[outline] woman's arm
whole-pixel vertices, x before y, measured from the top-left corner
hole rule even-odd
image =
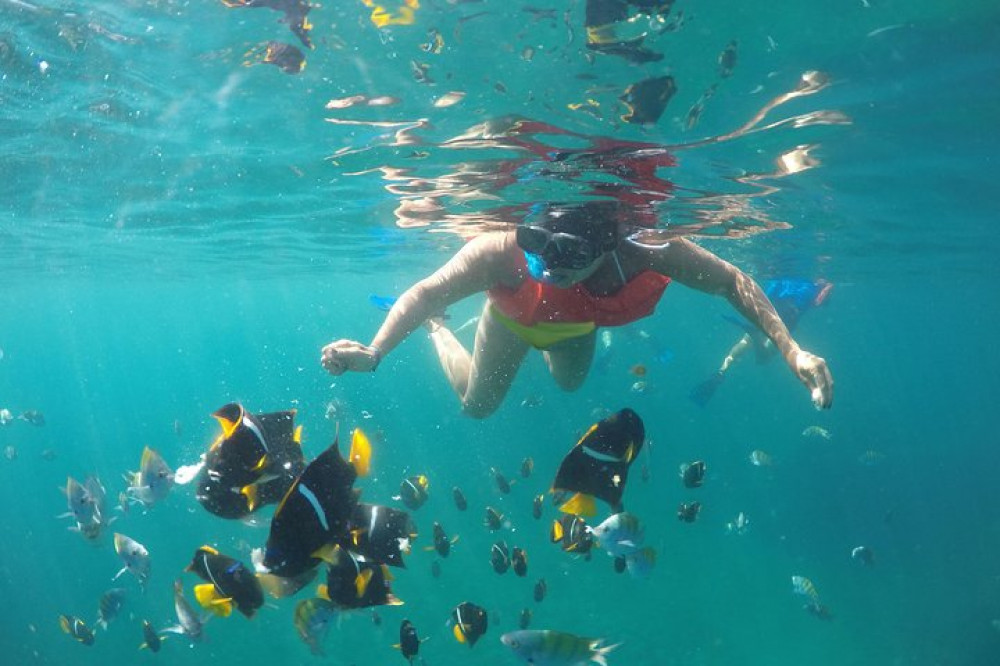
[[[668,246],[650,251],[650,267],[689,287],[708,293],[724,296],[736,309],[770,338],[789,366],[811,391],[813,401],[818,407],[827,408],[832,404],[833,380],[823,359],[801,349],[793,338],[763,291],[753,279],[735,266],[693,243],[684,239],[675,239]]]
[[[416,283],[401,295],[391,309],[369,346],[356,341],[343,339],[327,344],[322,350],[321,363],[332,374],[339,375],[346,371],[372,371],[383,357],[429,318],[444,311],[450,305],[473,294],[487,290],[497,284],[509,283],[515,278],[509,250],[512,234],[494,233],[477,237],[466,244],[443,266],[430,276]]]

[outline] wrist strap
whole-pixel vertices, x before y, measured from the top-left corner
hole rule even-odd
[[[374,350],[375,362],[370,371],[373,372],[377,369],[382,359],[382,353],[381,349],[377,346],[373,345],[369,345],[369,349]]]

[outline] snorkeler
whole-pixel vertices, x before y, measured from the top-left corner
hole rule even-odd
[[[810,310],[823,304],[833,288],[833,284],[823,279],[813,280],[805,280],[794,278],[768,280],[763,286],[765,295],[769,298],[779,316],[789,331],[794,331],[802,315]],[[763,363],[773,357],[775,349],[770,340],[765,338],[741,320],[738,325],[748,330],[730,349],[719,368],[710,377],[699,384],[691,391],[690,398],[702,408],[708,403],[734,363],[752,346],[755,351],[758,363]]]
[[[369,346],[346,338],[331,342],[322,349],[321,364],[332,374],[375,371],[382,359],[419,326],[426,323],[444,371],[466,414],[480,419],[490,415],[501,405],[527,352],[532,347],[541,350],[550,371],[560,388],[576,390],[587,376],[594,354],[597,328],[623,325],[651,315],[671,280],[705,292],[721,295],[771,340],[789,366],[810,391],[813,402],[819,408],[831,407],[834,385],[825,360],[799,348],[761,288],[744,272],[684,238],[672,238],[669,243],[644,243],[644,232],[620,218],[626,208],[614,201],[593,201],[574,204],[548,204],[512,231],[488,233],[472,239],[442,267],[401,294]],[[488,294],[471,355],[436,315],[455,302],[482,291]]]

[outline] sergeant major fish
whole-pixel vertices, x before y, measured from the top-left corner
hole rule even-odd
[[[501,642],[527,663],[537,666],[583,666],[592,662],[602,666],[607,666],[606,655],[618,645],[603,646],[603,639],[590,639],[567,633],[549,630],[521,630],[502,634]]]

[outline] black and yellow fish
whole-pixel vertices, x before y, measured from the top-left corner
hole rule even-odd
[[[463,602],[453,609],[450,620],[453,624],[453,635],[458,642],[468,644],[470,648],[486,633],[488,626],[487,612],[482,607],[470,602]]]
[[[702,506],[698,501],[689,503],[681,503],[678,508],[677,515],[679,520],[684,522],[691,523],[695,522]]]
[[[523,459],[520,469],[520,473],[523,478],[529,478],[531,475],[534,468],[534,462],[531,457],[527,457]]]
[[[453,489],[453,495],[454,501],[456,506],[459,511],[465,511],[467,508],[467,501],[465,496],[462,490],[456,485]]]
[[[671,99],[677,90],[675,79],[671,76],[670,75],[648,78],[630,85],[619,99],[623,102],[627,110],[620,118],[625,122],[636,124],[653,124],[657,122]]]
[[[279,502],[306,465],[301,449],[301,428],[294,425],[295,410],[258,414],[253,414],[237,403],[229,403],[211,415],[219,422],[222,432],[205,454],[205,462],[196,482],[196,497],[209,512],[224,518],[242,518],[264,505]]]
[[[332,445],[309,464],[292,485],[277,508],[272,519],[262,564],[272,574],[283,577],[295,577],[318,565],[324,554],[333,544],[345,542],[351,537],[350,523],[357,507],[357,493],[352,487],[357,475],[355,468],[340,455],[339,440],[335,439]]]
[[[491,531],[495,531],[501,528],[503,523],[503,514],[501,514],[491,507],[488,506],[485,512],[484,523]]]
[[[491,565],[496,573],[503,574],[509,569],[511,562],[508,546],[505,541],[498,541],[491,547]]]
[[[411,663],[418,654],[420,645],[422,641],[419,637],[415,627],[408,619],[404,619],[400,625],[399,643],[393,646],[399,650],[404,658]]]
[[[511,484],[501,472],[495,468],[491,468],[491,472],[494,478],[496,484],[501,493],[508,494],[511,492]]]
[[[536,602],[540,602],[543,601],[547,593],[547,584],[544,578],[540,578],[536,583],[534,587],[533,593],[533,597]]]
[[[559,519],[554,521],[550,533],[550,540],[554,543],[560,543],[562,550],[588,556],[593,545],[593,537],[584,519],[578,516],[570,514],[563,514]]]
[[[429,479],[424,475],[418,475],[409,477],[401,482],[399,495],[393,498],[401,500],[409,508],[413,510],[419,509],[426,501],[428,497]]]
[[[576,493],[559,508],[564,512],[584,516],[596,515],[595,498],[608,503],[615,512],[623,510],[622,497],[628,476],[629,467],[641,450],[645,439],[644,425],[638,414],[629,408],[625,408],[593,425],[563,459],[552,486],[552,491],[558,493]]]
[[[163,639],[148,620],[142,620],[143,636],[143,643],[139,645],[139,649],[148,649],[155,654],[160,651]]]
[[[532,515],[536,520],[541,518],[542,514],[543,507],[544,497],[543,495],[536,495],[533,501],[532,510]]]
[[[329,553],[326,584],[319,587],[318,597],[329,601],[341,609],[352,609],[383,605],[402,605],[401,601],[392,594],[389,583],[393,579],[387,566],[367,561],[363,558],[336,545]]]
[[[433,525],[433,548],[441,557],[446,558],[450,553],[450,549],[453,544],[458,541],[458,535],[452,538],[447,535],[440,523],[436,522]]]
[[[522,549],[515,546],[511,552],[511,563],[515,574],[520,577],[526,576],[528,564],[526,552]]]
[[[59,623],[62,630],[79,642],[88,646],[93,645],[95,636],[94,631],[89,627],[80,619],[74,616],[60,615],[59,619]]]
[[[350,521],[350,540],[343,543],[345,547],[371,561],[397,567],[405,568],[403,555],[409,553],[411,541],[417,536],[417,531],[408,512],[387,506],[358,503],[355,508]]]
[[[679,474],[685,487],[690,488],[695,488],[699,487],[703,484],[707,468],[706,464],[702,461],[694,461],[694,462],[682,464],[679,469]]]
[[[185,570],[194,573],[207,583],[194,587],[195,596],[200,605],[215,614],[227,618],[231,613],[234,607],[247,618],[252,618],[256,612],[263,604],[263,591],[260,583],[252,570],[248,569],[242,562],[221,554],[215,549],[209,546],[202,546],[196,550],[192,560]]]

